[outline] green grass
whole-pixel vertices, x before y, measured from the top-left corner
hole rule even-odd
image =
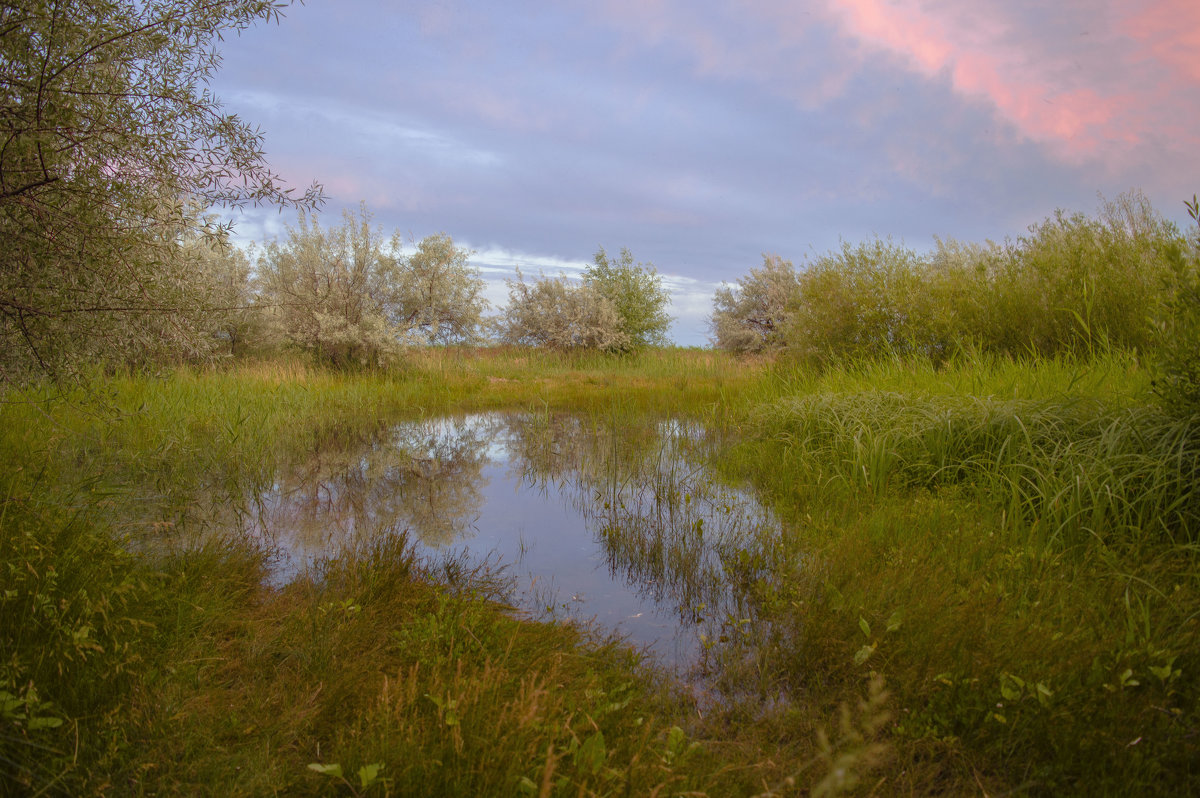
[[[723,455],[726,472],[752,481],[796,526],[784,561],[793,571],[762,595],[779,641],[771,654],[780,682],[799,695],[828,692],[877,672],[889,681],[900,709],[895,741],[908,775],[922,773],[931,783],[976,781],[988,791],[1021,788],[1037,793],[1119,794],[1187,792],[1195,786],[1199,594],[1196,564],[1200,506],[1200,437],[1196,420],[1172,419],[1145,403],[1146,379],[1130,359],[1113,358],[1092,362],[973,362],[939,371],[911,364],[872,364],[825,374],[782,374],[776,395],[741,418],[739,439]]]
[[[859,363],[822,371],[737,361],[717,353],[671,350],[625,359],[497,349],[423,351],[395,373],[348,375],[278,361],[149,377],[101,378],[58,394],[46,387],[8,392],[0,411],[4,501],[0,509],[0,781],[11,794],[681,794],[1139,794],[1186,794],[1197,787],[1200,572],[1196,563],[1200,438],[1195,421],[1158,413],[1138,361],[1120,354],[1023,362],[982,356],[937,367],[920,361]],[[785,522],[784,538],[759,552],[742,585],[756,614],[756,632],[714,648],[718,693],[700,707],[624,648],[571,627],[517,620],[502,608],[489,574],[427,566],[396,536],[341,555],[283,588],[263,582],[270,553],[221,533],[205,506],[221,496],[236,503],[317,448],[361,439],[402,418],[500,408],[582,411],[612,427],[663,414],[691,416],[709,426],[713,466],[735,482],[751,485]]]
[[[653,353],[638,359],[559,357],[487,352],[431,352],[398,374],[345,375],[278,362],[241,366],[230,371],[100,379],[58,395],[46,387],[10,393],[1,409],[0,444],[6,458],[3,555],[0,773],[17,794],[190,793],[212,789],[229,794],[360,792],[359,768],[382,765],[371,793],[507,794],[515,791],[604,794],[690,788],[740,791],[776,767],[752,751],[727,770],[728,759],[694,747],[678,698],[624,648],[584,637],[576,628],[513,620],[487,589],[487,580],[424,571],[398,539],[332,562],[281,590],[264,585],[266,552],[209,528],[204,502],[221,495],[236,503],[272,478],[278,465],[340,440],[356,440],[401,418],[501,406],[550,407],[587,403],[617,412],[706,406],[726,384],[755,378],[731,359],[702,353]],[[338,764],[347,781],[308,767]]]
[[[301,580],[280,591],[256,591],[246,598],[253,608],[223,621],[216,649],[199,640],[192,666],[163,681],[155,697],[173,710],[148,715],[143,733],[151,746],[141,754],[155,770],[128,778],[152,791],[165,784],[180,792],[202,791],[218,783],[227,794],[332,792],[340,781],[308,765],[338,766],[354,787],[363,787],[358,770],[380,765],[380,794],[519,794],[524,784],[535,795],[547,777],[561,791],[645,793],[664,781],[699,786],[695,769],[676,768],[668,743],[674,709],[668,696],[655,693],[631,656],[610,646],[585,645],[575,629],[515,621],[488,603],[486,588],[465,577],[446,591],[414,561],[401,538],[383,539],[367,550],[326,563],[318,578]]]

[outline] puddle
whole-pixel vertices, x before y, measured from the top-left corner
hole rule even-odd
[[[605,423],[603,419],[565,414],[484,414],[399,424],[362,446],[315,452],[303,465],[279,473],[273,486],[257,499],[247,527],[276,545],[281,554],[272,578],[282,584],[314,562],[362,539],[406,532],[426,557],[460,557],[502,568],[512,581],[511,604],[536,617],[571,617],[592,622],[650,650],[662,663],[682,669],[695,666],[714,641],[748,633],[754,621],[745,586],[766,576],[766,564],[779,524],[749,494],[722,484],[706,473],[695,450],[705,441],[702,427],[677,421]]]

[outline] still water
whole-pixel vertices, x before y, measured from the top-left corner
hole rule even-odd
[[[406,533],[426,558],[459,558],[503,570],[511,585],[510,603],[534,617],[568,617],[589,622],[651,652],[664,664],[692,668],[714,641],[749,633],[754,621],[747,588],[767,577],[771,549],[778,538],[778,523],[749,493],[721,483],[701,466],[706,432],[695,424],[671,420],[620,420],[564,414],[486,414],[402,423],[369,441],[327,447],[278,474],[274,484],[257,498],[246,525],[280,552],[272,578],[284,583],[321,558],[378,535]]]

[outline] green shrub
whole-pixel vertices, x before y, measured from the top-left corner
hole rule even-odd
[[[1059,211],[1014,241],[977,245],[939,239],[933,252],[921,253],[881,238],[851,246],[819,257],[798,275],[799,288],[788,315],[787,348],[799,360],[820,363],[847,359],[920,356],[939,364],[957,351],[985,351],[1008,355],[1093,354],[1111,346],[1144,352],[1154,345],[1154,320],[1172,300],[1176,306],[1195,306],[1195,291],[1170,297],[1185,261],[1185,244],[1176,227],[1156,213],[1141,193],[1129,193],[1103,204],[1096,218]],[[1197,350],[1187,345],[1187,312],[1172,313],[1181,357]],[[1185,363],[1177,363],[1172,374],[1186,386],[1189,372]]]
[[[0,652],[0,781],[30,789],[55,784],[68,791],[97,755],[121,743],[121,732],[111,726],[111,714],[120,706],[139,670],[147,666],[141,656],[149,630],[140,610],[152,588],[137,560],[103,530],[94,527],[83,511],[66,509],[24,493],[12,479],[0,513]],[[80,737],[88,741],[82,759],[77,745]],[[95,501],[84,495],[72,497],[71,503]]]
[[[912,303],[920,291],[926,270],[926,262],[918,252],[879,238],[856,245],[843,243],[841,249],[818,258],[799,277],[798,302],[792,310],[787,338],[793,354],[804,360],[822,362],[830,359],[868,357],[907,352],[917,347],[925,332],[926,320],[916,313]]]
[[[1182,255],[1182,242],[1175,226],[1158,215],[1141,194],[1130,193],[1103,204],[1099,218],[1058,212],[988,260],[981,333],[987,347],[1010,354],[1074,352],[1086,353],[1106,344],[1143,351],[1152,342],[1152,311],[1164,301],[1163,290]]]
[[[1194,196],[1190,202],[1185,202],[1190,215],[1197,223],[1191,250],[1179,269],[1179,275],[1157,330],[1158,338],[1155,389],[1169,411],[1181,415],[1200,413],[1200,201]]]
[[[631,251],[623,247],[619,257],[611,258],[602,247],[594,254],[593,264],[584,269],[583,284],[593,290],[609,302],[616,313],[619,323],[618,328],[624,343],[616,349],[623,351],[639,350],[649,346],[661,346],[667,343],[666,333],[672,323],[667,311],[670,298],[662,283],[662,278],[651,263],[635,263]]]

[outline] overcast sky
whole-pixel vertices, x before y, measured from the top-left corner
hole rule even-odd
[[[598,248],[630,248],[637,260],[653,262],[673,293],[674,340],[691,345],[706,343],[712,292],[721,281],[735,281],[773,252],[795,261],[878,233],[924,250],[936,236],[975,240],[1016,236],[1057,208],[1093,212],[1098,198],[1138,187],[1167,217],[1184,222],[1183,200],[1200,190],[1200,3],[1195,0],[599,0],[542,2],[313,0],[290,8],[280,25],[262,25],[223,44],[224,64],[213,87],[229,109],[264,129],[270,164],[299,189],[317,179],[327,190],[326,223],[364,199],[380,225],[417,238],[443,231],[477,252],[472,261],[493,282],[488,296],[502,304],[510,270],[577,273]],[[278,235],[292,216],[259,210],[238,217],[239,238],[261,241]]]

